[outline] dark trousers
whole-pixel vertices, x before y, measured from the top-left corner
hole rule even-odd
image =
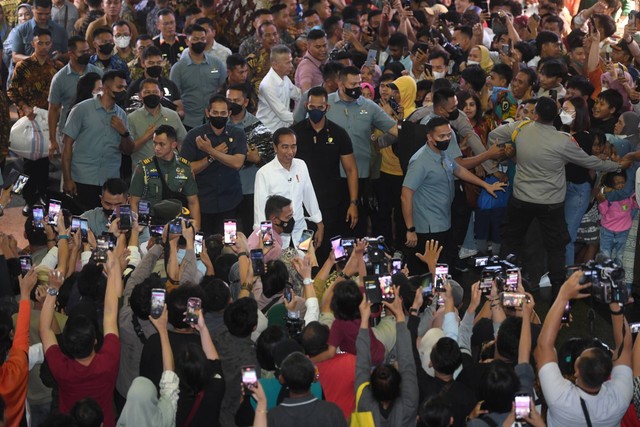
[[[237,207],[238,225],[237,229],[242,232],[248,237],[253,230],[254,210],[254,194],[245,194],[242,201],[238,207]]]
[[[374,237],[381,235],[385,237],[385,242],[390,246],[398,249],[402,248],[406,239],[406,229],[402,213],[401,202],[401,193],[404,176],[397,176],[388,174],[381,172],[379,179],[372,181],[374,190],[378,203],[378,211],[372,215],[372,233]],[[395,225],[395,239],[394,234],[393,225]]]
[[[349,207],[350,199],[348,186],[346,178],[341,178],[342,197],[340,199],[340,205],[335,215],[342,216],[341,228],[342,232],[342,237],[352,237],[361,238],[367,236],[368,226],[368,220],[370,214],[368,204],[368,194],[370,194],[369,188],[371,181],[369,178],[359,178],[358,183],[358,199],[361,203],[358,207],[358,223],[354,229],[350,229],[350,223],[345,222],[346,214]],[[324,236],[329,238],[333,236]]]
[[[505,221],[503,225],[501,257],[511,253],[522,257],[526,233],[533,220],[538,219],[541,235],[548,257],[549,278],[555,295],[565,280],[565,248],[570,239],[564,215],[564,203],[547,205],[524,202],[511,196],[508,203]]]
[[[101,205],[100,198],[102,188],[101,186],[85,184],[77,183],[76,181],[77,193],[75,199],[79,206],[86,211],[97,207]]]
[[[467,203],[466,194],[461,180],[457,180],[454,185],[455,189],[455,193],[451,208],[452,252],[456,255],[452,260],[453,263],[458,260],[458,248],[463,244],[467,231],[472,210]]]
[[[236,219],[237,211],[237,207],[227,211],[219,213],[201,213],[201,230],[204,234],[205,238],[213,234],[222,234],[224,227],[224,220],[229,219]]]
[[[428,240],[437,240],[443,248],[437,263],[445,263],[450,265],[450,271],[453,267],[453,262],[455,262],[455,251],[446,249],[452,247],[451,241],[452,239],[452,232],[450,228],[448,231],[433,233],[417,233],[418,241],[416,247],[412,248],[404,247],[404,255],[410,275],[418,275],[426,273],[429,271],[427,265],[417,258],[415,254],[419,253],[423,254]]]
[[[31,206],[37,202],[39,198],[46,199],[47,188],[49,175],[49,161],[48,157],[36,160],[32,160],[24,159],[24,164],[23,169],[25,174],[29,176],[29,179],[25,185],[23,191],[23,196],[27,204]]]
[[[343,210],[344,203],[336,203],[336,200],[329,200],[317,199],[322,213],[324,227],[324,236],[321,246],[315,249],[317,261],[321,267],[329,255],[331,248],[330,239],[335,236],[340,235],[344,238],[355,237],[354,230],[349,229],[349,224],[345,222],[346,214],[346,208]],[[315,231],[317,230],[316,224],[309,221],[308,226]],[[337,194],[343,194],[341,191]]]

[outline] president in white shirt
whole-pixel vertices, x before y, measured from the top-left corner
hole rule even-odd
[[[287,46],[281,45],[276,45],[271,50],[270,56],[271,68],[260,84],[258,94],[258,106],[256,116],[271,132],[275,132],[279,128],[292,126],[293,122],[293,114],[290,108],[290,100],[299,101],[301,97],[301,90],[290,80],[288,76],[293,69],[293,65],[291,51]]]
[[[258,170],[255,181],[254,198],[254,227],[259,226],[260,222],[265,220],[265,205],[269,196],[276,195],[284,196],[292,201],[294,223],[292,227],[288,221],[287,226],[277,224],[273,225],[283,226],[285,230],[281,233],[282,241],[282,248],[287,248],[293,238],[293,243],[297,247],[303,231],[307,227],[304,215],[303,206],[309,214],[308,220],[317,224],[317,230],[314,236],[315,247],[319,247],[322,242],[324,231],[322,216],[306,164],[303,160],[295,158],[297,150],[296,137],[295,132],[288,128],[279,128],[273,135],[275,158]]]

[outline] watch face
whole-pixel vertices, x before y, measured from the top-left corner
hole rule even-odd
[[[48,288],[47,291],[49,295],[56,296],[58,295],[58,290],[54,288]]]

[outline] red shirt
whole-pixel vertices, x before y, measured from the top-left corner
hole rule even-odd
[[[103,346],[87,367],[63,354],[58,345],[50,346],[45,355],[51,371],[59,386],[59,411],[68,414],[75,403],[80,400],[89,397],[94,399],[102,409],[104,416],[104,427],[115,427],[115,416],[112,409],[113,396],[120,360],[120,340],[115,334],[109,334],[105,336]]]
[[[356,340],[360,327],[360,319],[356,319],[351,321],[347,321],[336,319],[333,323],[329,334],[328,344],[337,348],[338,347],[344,352],[356,355]],[[375,336],[369,327],[369,331],[371,346],[371,366],[378,366],[384,362],[385,352],[384,346]]]
[[[355,408],[355,393],[354,386],[356,363],[356,356],[348,353],[339,354],[330,359],[316,364],[320,375],[319,379],[326,400],[334,403],[340,407],[346,419],[349,419]]]

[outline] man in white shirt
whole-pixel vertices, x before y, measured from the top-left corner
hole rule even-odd
[[[258,95],[258,107],[256,116],[270,131],[274,132],[278,129],[284,127],[289,127],[293,122],[293,114],[290,108],[290,100],[299,101],[301,97],[301,90],[295,86],[288,76],[291,72],[293,68],[291,50],[287,47],[283,45],[276,45],[271,50],[270,56],[271,68],[260,84]]]
[[[570,300],[590,297],[591,283],[580,284],[579,280],[584,276],[582,272],[576,272],[564,283],[547,315],[538,339],[534,355],[539,369],[538,374],[543,394],[549,407],[547,422],[548,427],[588,425],[595,427],[608,427],[619,426],[622,418],[629,407],[633,392],[633,373],[631,368],[632,352],[631,333],[620,304],[610,303],[614,343],[613,361],[610,355],[601,348],[586,348],[574,362],[575,384],[564,378],[558,366],[557,354],[554,346],[566,305]],[[580,293],[584,289],[589,293]]]
[[[293,210],[293,217],[288,221],[284,222],[278,218],[279,223],[274,222],[273,225],[282,228],[282,247],[287,249],[292,239],[295,246],[297,246],[303,231],[307,227],[304,215],[303,205],[309,215],[308,220],[317,224],[317,230],[314,236],[315,248],[321,245],[324,233],[324,226],[319,206],[306,164],[303,160],[295,158],[297,150],[296,136],[294,131],[288,128],[280,128],[273,135],[275,158],[258,170],[255,181],[254,198],[254,227],[259,226],[260,222],[265,220],[265,206],[268,198],[273,195],[279,195],[290,199]]]

